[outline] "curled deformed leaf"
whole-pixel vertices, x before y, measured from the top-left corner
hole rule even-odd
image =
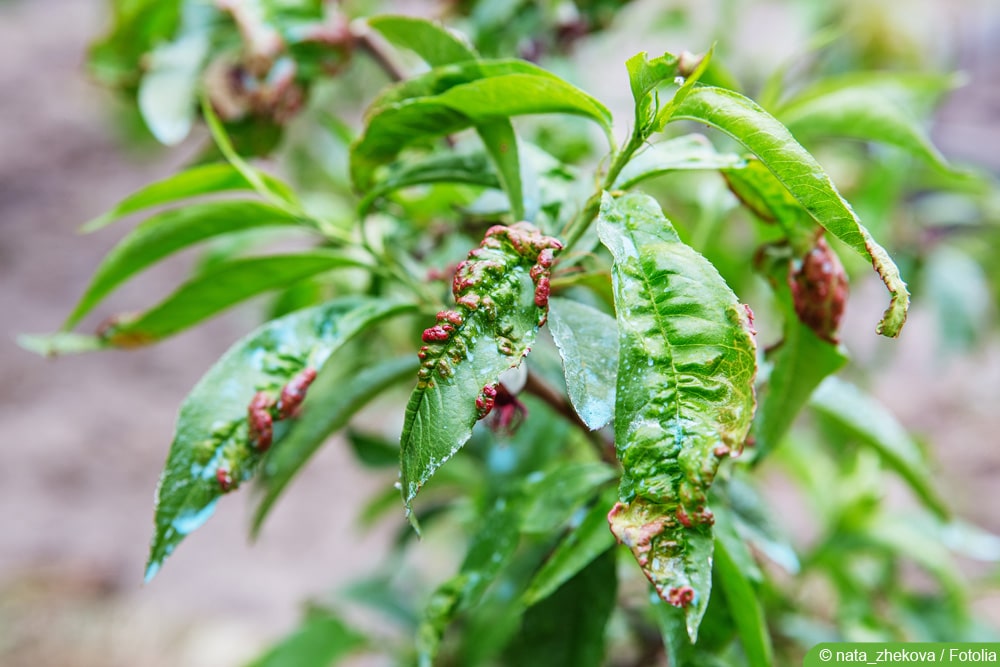
[[[145,579],[150,580],[179,543],[210,517],[219,498],[253,476],[267,449],[280,445],[282,431],[280,422],[293,418],[316,374],[338,348],[358,333],[381,319],[412,310],[411,305],[357,298],[347,298],[296,312],[265,324],[231,347],[201,379],[181,406],[175,435],[157,491],[154,532]]]
[[[548,310],[550,270],[561,244],[556,239],[543,235],[529,223],[518,223],[509,227],[495,226],[490,229],[480,247],[470,252],[468,259],[457,268],[453,282],[456,310],[439,312],[437,324],[422,332],[424,345],[419,354],[422,362],[417,385],[408,403],[401,441],[402,493],[407,509],[420,488],[440,466],[455,454],[471,435],[474,423],[492,410],[497,397],[497,385],[501,373],[520,364],[521,359],[528,351],[539,326],[545,322]]]
[[[693,89],[673,115],[672,120],[688,119],[710,124],[730,135],[754,153],[817,222],[864,257],[868,258],[890,292],[891,301],[877,328],[878,333],[891,337],[897,336],[905,321],[909,302],[909,294],[896,266],[888,254],[871,236],[814,157],[799,144],[786,127],[748,98],[729,90],[706,86]]]
[[[678,73],[678,57],[672,54],[666,53],[650,60],[646,52],[642,52],[628,59],[625,64],[629,75],[630,86],[635,105],[635,114],[636,128],[641,136],[647,136],[658,108],[658,97],[655,90],[665,82],[674,80]]]
[[[682,242],[653,199],[644,195],[626,195],[617,200],[606,193],[603,197],[597,230],[614,257],[613,276],[620,346],[615,418],[616,448],[624,469],[618,499],[608,518],[614,535],[631,549],[641,568],[664,600],[684,610],[689,634],[694,638],[710,595],[712,563],[712,514],[707,505],[707,493],[721,459],[742,448],[754,413],[753,382],[756,370],[755,345],[747,310],[706,259]]]

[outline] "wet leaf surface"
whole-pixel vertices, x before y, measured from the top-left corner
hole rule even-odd
[[[721,459],[742,449],[754,411],[755,344],[747,311],[708,260],[681,242],[654,199],[644,195],[626,195],[616,200],[605,193],[598,222],[600,237],[614,257],[613,276],[620,345],[615,425],[617,454],[624,468],[619,494],[621,499],[608,516],[614,536],[631,549],[642,569],[664,600],[684,609],[688,631],[693,640],[708,601],[711,586],[713,517],[707,506],[707,493]]]

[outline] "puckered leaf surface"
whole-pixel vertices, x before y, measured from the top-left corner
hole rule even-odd
[[[755,346],[747,311],[707,259],[683,243],[652,197],[632,194],[616,199],[604,194],[597,230],[614,257],[613,277],[619,334],[619,357],[615,425],[617,454],[624,468],[618,502],[608,516],[613,534],[629,548],[663,599],[684,609],[689,634],[694,638],[710,594],[713,546],[712,515],[707,506],[707,493],[721,458],[742,448],[754,411]]]
[[[426,345],[420,351],[422,362],[417,385],[408,403],[401,441],[402,493],[407,509],[420,488],[441,465],[453,456],[471,435],[473,424],[492,410],[497,393],[496,387],[501,373],[518,365],[529,350],[539,326],[544,323],[548,313],[549,269],[561,245],[556,239],[545,236],[528,223],[519,223],[510,227],[496,226],[489,230],[481,246],[470,253],[468,259],[457,268],[453,284],[456,310],[438,313],[438,324],[427,329],[422,336]]]
[[[413,309],[409,305],[358,298],[345,298],[269,321],[231,347],[202,378],[181,405],[175,435],[157,491],[154,534],[145,579],[151,579],[180,542],[210,517],[220,496],[253,476],[268,447],[280,447],[281,433],[272,422],[293,418],[288,409],[296,392],[300,402],[309,384],[300,382],[306,373],[318,371],[351,337],[380,320]]]

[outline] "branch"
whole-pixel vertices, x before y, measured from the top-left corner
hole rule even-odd
[[[373,39],[371,30],[364,21],[354,21],[351,25],[350,30],[358,46],[368,54],[393,81],[401,81],[407,78],[406,72],[393,61],[378,42]]]

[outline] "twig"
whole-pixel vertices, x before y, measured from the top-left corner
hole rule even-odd
[[[381,45],[372,38],[372,30],[362,21],[354,21],[351,25],[350,30],[358,46],[368,54],[393,81],[401,81],[407,78],[405,73],[389,56],[383,49]]]

